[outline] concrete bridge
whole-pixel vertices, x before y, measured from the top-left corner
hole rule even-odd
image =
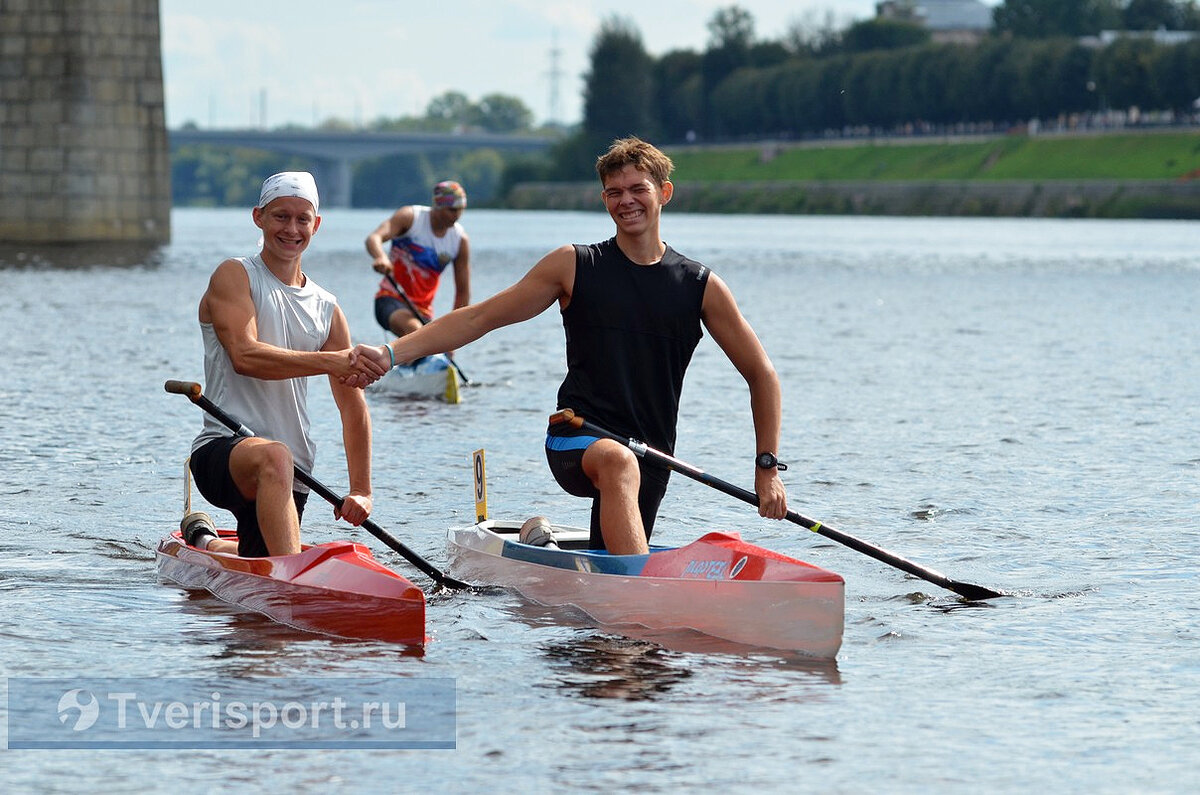
[[[474,133],[402,133],[302,130],[267,131],[249,129],[223,130],[179,129],[168,132],[170,148],[192,144],[250,148],[310,157],[315,163],[313,170],[322,194],[322,204],[332,207],[350,207],[353,165],[362,160],[398,154],[480,149],[526,152],[541,151],[551,146],[556,140],[548,137]]]

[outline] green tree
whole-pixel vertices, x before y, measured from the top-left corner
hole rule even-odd
[[[1177,30],[1184,29],[1186,22],[1185,18],[1186,14],[1185,5],[1195,5],[1178,3],[1171,0],[1130,0],[1123,13],[1124,27],[1129,30],[1156,30],[1162,28],[1169,30]]]
[[[851,59],[843,55],[816,60],[816,71],[813,88],[812,103],[809,109],[812,121],[806,128],[815,131],[826,130],[838,130],[847,124],[845,109],[845,98],[847,79],[851,64]]]
[[[748,64],[757,68],[765,68],[780,65],[791,57],[789,50],[782,42],[771,41],[755,42],[748,51]]]
[[[1200,41],[1192,41],[1181,45],[1162,48],[1154,55],[1151,66],[1154,83],[1158,90],[1159,103],[1162,107],[1174,109],[1180,112],[1189,113],[1194,111],[1194,103],[1200,95]]]
[[[1010,92],[1012,119],[1050,118],[1061,114],[1089,110],[1094,99],[1088,89],[1094,50],[1068,38],[1039,40],[1020,40],[1012,42],[1008,59],[1012,83]]]
[[[710,36],[710,49],[736,48],[747,51],[754,42],[754,20],[750,12],[736,5],[732,5],[715,12],[707,25]]]
[[[776,109],[770,99],[771,71],[744,67],[730,75],[712,92],[711,103],[714,118],[719,120],[714,134],[725,136],[754,135],[764,135],[779,131],[779,124],[776,119]]]
[[[448,91],[431,100],[426,107],[426,117],[433,120],[438,120],[455,124],[471,124],[474,119],[474,107],[466,95],[457,91]]]
[[[817,19],[817,12],[811,10],[804,13],[801,17],[790,23],[784,35],[783,44],[793,55],[800,57],[821,57],[835,53],[840,49],[842,32],[837,26],[833,10],[826,10],[822,18]]]
[[[905,79],[912,102],[912,121],[923,121],[936,124],[958,121],[953,109],[949,108],[950,90],[958,65],[956,59],[961,48],[947,45],[934,45],[914,50],[919,54]]]
[[[479,126],[488,132],[499,133],[508,133],[528,130],[532,122],[532,113],[518,97],[494,93],[483,97],[475,107],[473,115]]]
[[[670,140],[685,140],[689,132],[699,129],[702,109],[701,56],[692,50],[680,50],[667,53],[656,61],[653,68],[654,106],[661,132]]]
[[[1200,30],[1200,4],[1195,0],[1188,0],[1179,4],[1181,16],[1181,29],[1186,30]]]
[[[328,117],[316,126],[317,130],[329,132],[350,132],[356,129],[355,125],[351,121],[337,117]]]
[[[600,142],[630,135],[652,136],[655,131],[655,119],[652,111],[653,89],[652,74],[653,62],[643,45],[641,35],[633,23],[613,15],[603,21],[590,53],[590,69],[585,78],[583,110],[583,129],[587,135]]]
[[[428,204],[431,186],[431,168],[425,156],[418,154],[401,154],[361,161],[354,167],[351,202],[354,207],[383,208],[394,208],[409,203]]]
[[[1012,42],[998,39],[983,42],[964,59],[965,71],[957,78],[956,101],[962,109],[962,119],[973,121],[1013,121],[1018,115],[1013,104],[1013,85],[1016,79],[1017,67],[1014,62]]]
[[[1098,54],[1095,69],[1097,86],[1108,105],[1115,108],[1144,107],[1153,106],[1157,94],[1152,77],[1152,63],[1154,54],[1159,48],[1151,41],[1127,38],[1116,41]]]
[[[374,120],[368,125],[367,129],[377,132],[413,132],[449,129],[451,125],[446,122],[431,122],[427,117],[419,117],[407,116],[394,118],[381,117]]]
[[[1119,0],[1005,0],[993,10],[993,24],[996,31],[1021,37],[1036,38],[1094,35],[1105,29],[1115,29],[1121,27],[1121,6]]]
[[[210,145],[193,145],[179,148],[171,157],[173,203],[182,206],[253,206],[258,197],[258,184],[270,174],[287,170],[311,170],[313,166],[308,158],[237,147],[221,147]]]
[[[503,158],[496,150],[487,148],[470,151],[458,158],[455,167],[454,177],[461,182],[469,193],[472,203],[476,205],[485,204],[495,198],[499,190],[505,163]]]
[[[847,52],[863,52],[882,49],[893,49],[920,45],[928,42],[931,36],[926,29],[914,23],[884,19],[872,19],[852,24],[841,36],[842,47]]]
[[[723,135],[727,126],[713,104],[713,96],[719,85],[737,70],[750,65],[750,52],[754,37],[754,22],[751,13],[735,5],[717,11],[709,21],[710,46],[702,55],[701,64],[703,112],[701,130],[708,135]]]
[[[568,178],[560,172],[554,158],[545,154],[520,154],[506,158],[496,195],[501,198],[506,196],[515,185],[525,182],[551,181]]]
[[[819,83],[819,68],[815,59],[795,59],[780,67],[772,98],[778,115],[781,131],[799,137],[808,131],[821,129],[824,125],[817,115]]]

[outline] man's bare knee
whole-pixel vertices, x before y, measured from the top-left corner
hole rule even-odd
[[[280,442],[271,442],[260,445],[256,452],[256,466],[259,483],[269,481],[290,483],[293,477],[294,465],[294,460],[290,450],[286,445]]]
[[[581,462],[585,473],[602,492],[610,488],[631,487],[636,490],[640,484],[640,472],[636,456],[627,447],[608,440],[602,440],[590,446],[585,453]]]
[[[255,501],[261,489],[286,488],[289,492],[292,488],[294,460],[288,447],[283,443],[257,437],[252,437],[237,445],[232,451],[229,463],[230,473],[244,498]]]

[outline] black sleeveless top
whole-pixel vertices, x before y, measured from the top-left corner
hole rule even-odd
[[[659,264],[641,266],[627,259],[613,238],[594,245],[575,245],[576,265],[571,301],[562,315],[565,332],[568,373],[558,392],[558,408],[572,408],[577,414],[620,435],[640,440],[664,452],[673,453],[679,403],[685,372],[702,334],[700,310],[710,269],[667,247]]]

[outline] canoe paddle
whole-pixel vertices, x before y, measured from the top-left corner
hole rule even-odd
[[[393,277],[391,273],[384,273],[385,277],[397,293],[402,301],[422,325],[426,325],[432,321],[416,308],[416,307],[411,301],[404,290],[400,287]],[[462,370],[453,358],[448,356],[448,360],[465,384],[470,385],[472,382]]]
[[[468,584],[447,575],[369,519],[366,519],[361,526],[390,548],[398,553],[440,585],[458,589],[473,587]],[[167,380],[164,386],[166,392],[185,395],[195,404],[240,436],[249,437],[257,436],[254,432],[228,414],[202,394],[202,388],[199,383],[174,380]],[[295,477],[335,507],[340,507],[344,500],[299,466],[294,466]]]
[[[954,592],[972,601],[1001,597],[1004,593],[977,585],[955,581],[938,572],[915,563],[907,559],[837,530],[822,523],[789,510],[785,516],[788,520],[885,563]],[[569,407],[550,416],[550,424],[563,423],[624,444],[636,455],[650,460],[755,506],[760,503],[756,494],[717,478],[676,458],[649,447],[643,442],[621,437],[578,416]]]

